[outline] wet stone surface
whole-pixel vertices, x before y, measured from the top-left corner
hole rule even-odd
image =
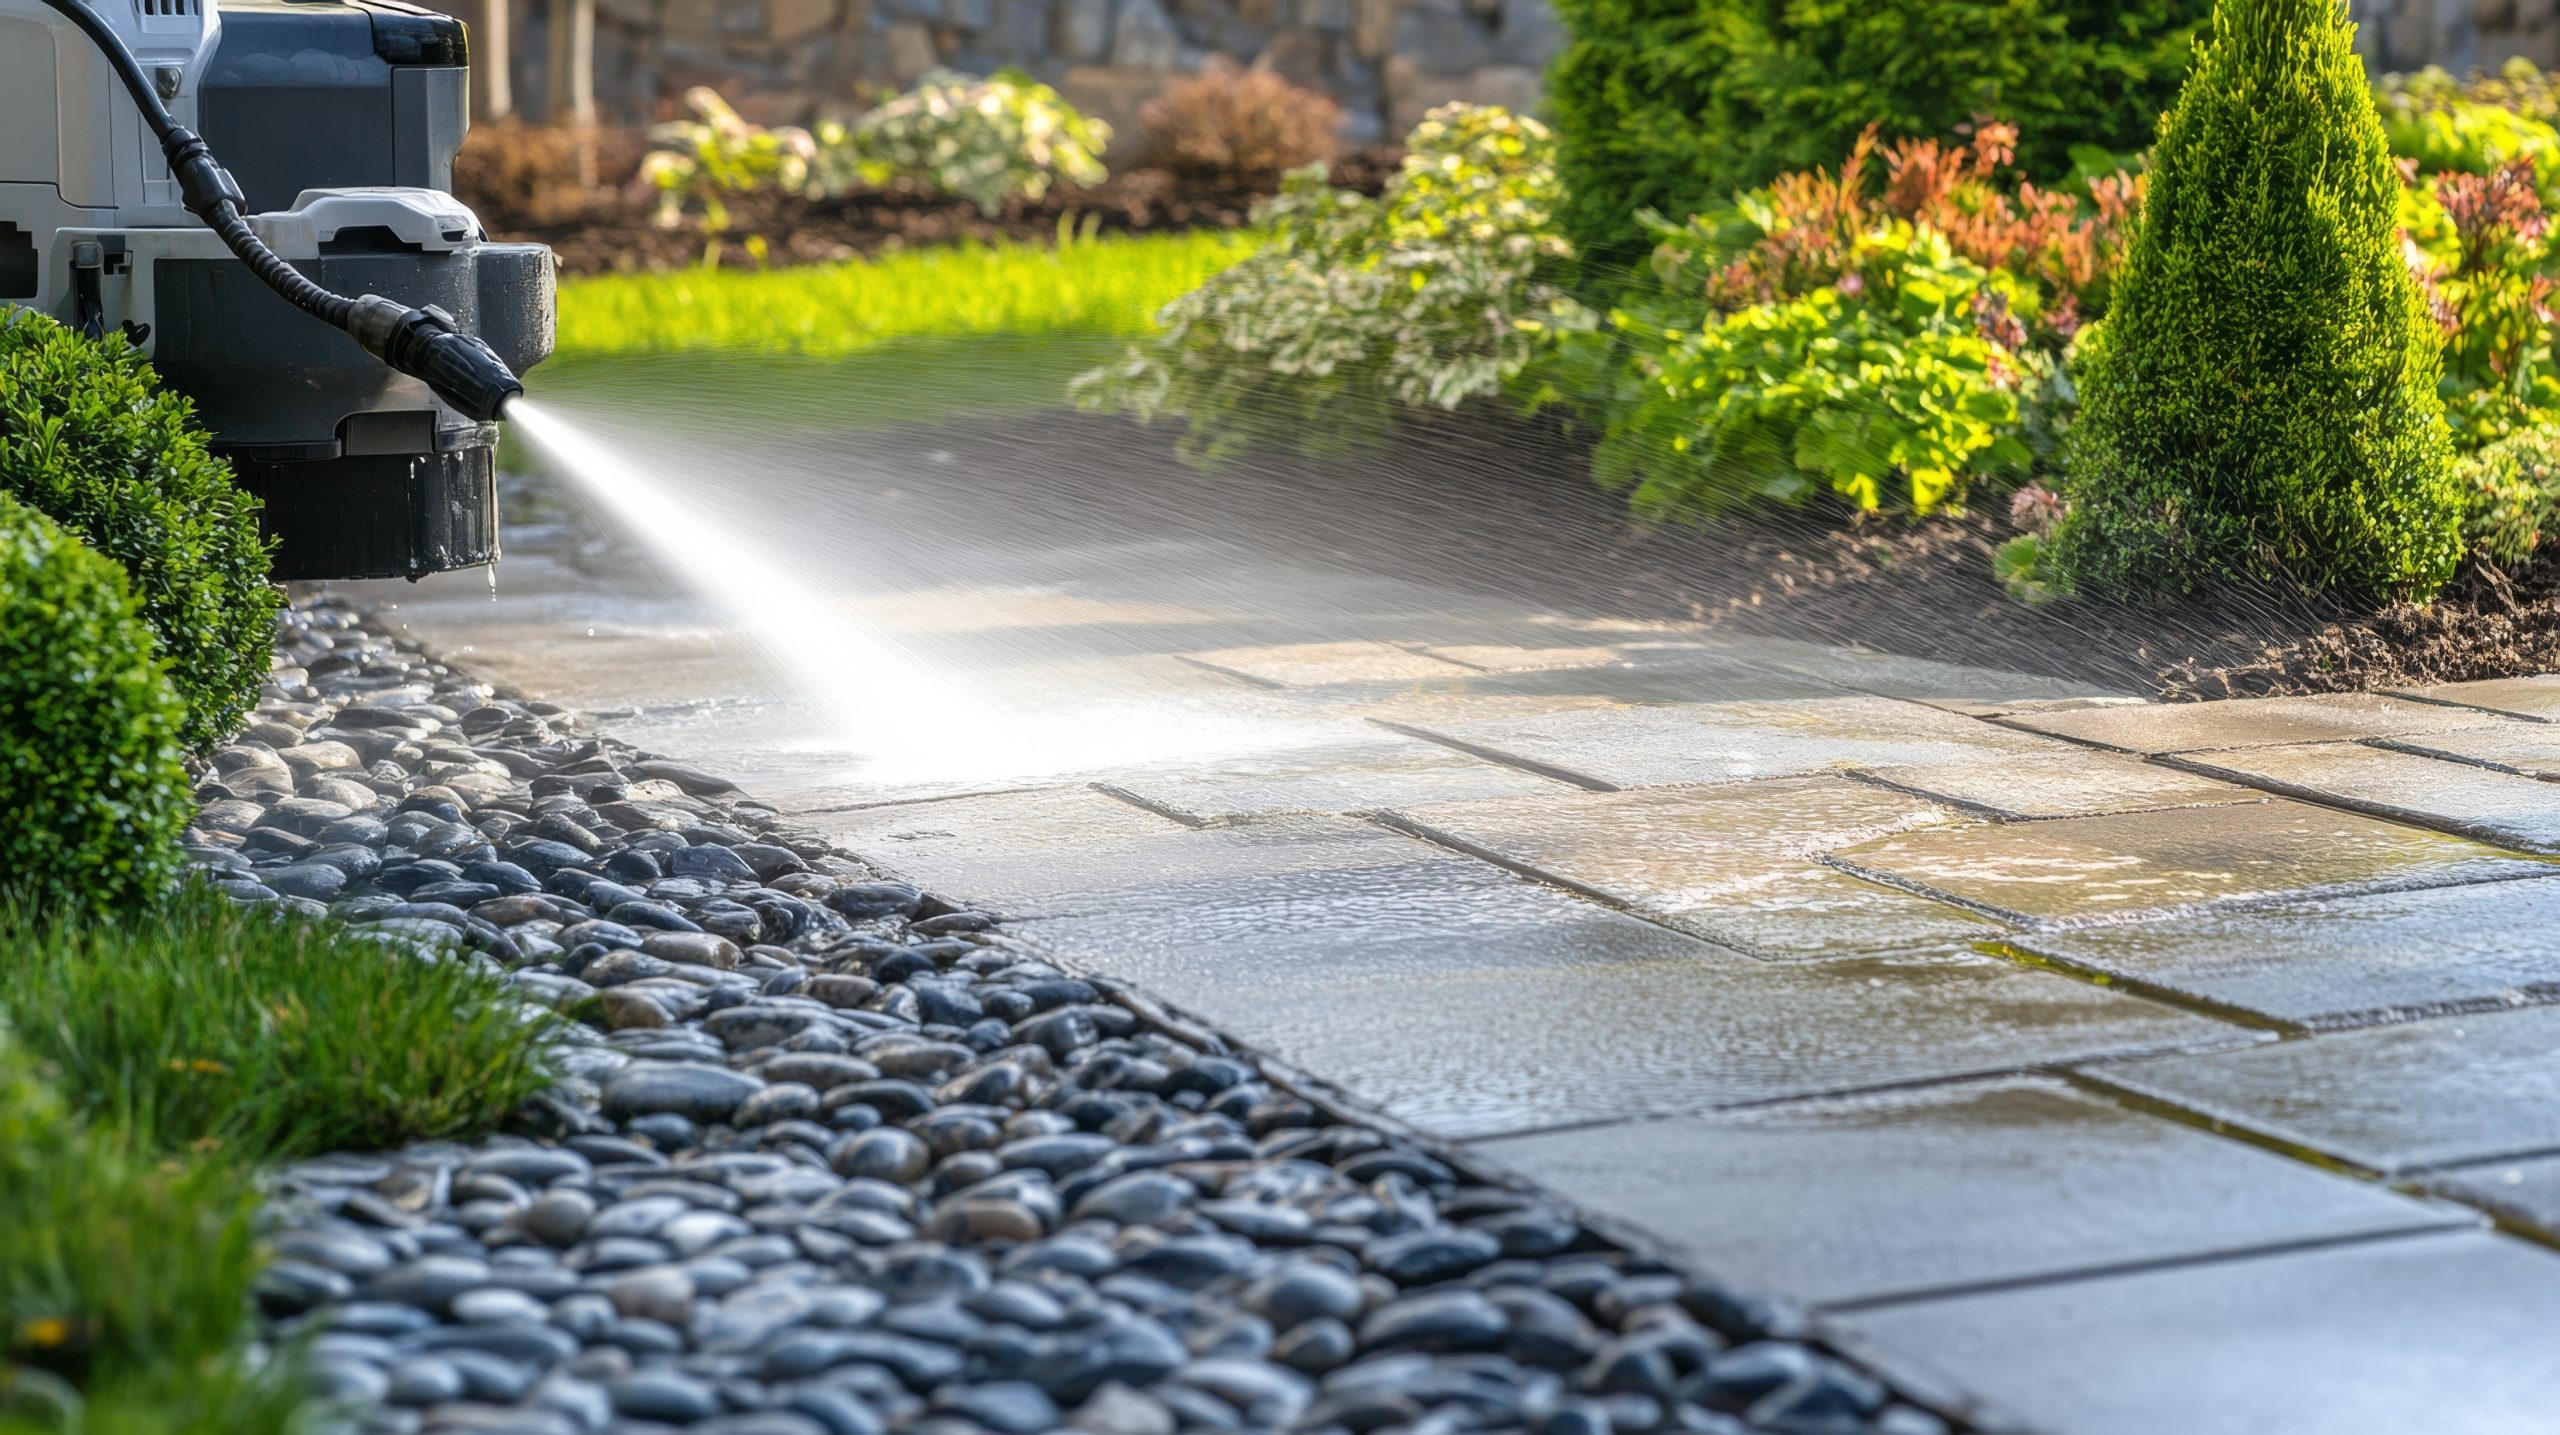
[[[2239,785],[2116,754],[2078,751],[2046,756],[1878,769],[1873,776],[1879,781],[2005,819],[2026,820],[2218,805],[2263,800],[2264,794]]]
[[[1432,728],[1431,735],[1465,748],[1549,768],[1619,788],[1822,773],[1845,767],[1884,767],[1975,760],[2058,750],[2057,742],[1912,702],[1859,695],[1566,712],[1547,716],[1452,723]]]
[[[2545,853],[2560,851],[2560,788],[2531,777],[2493,771],[2473,765],[2358,744],[2313,744],[2263,747],[2176,759],[2200,772],[2294,796],[2460,833],[2503,846]]]
[[[1189,661],[1270,686],[1293,687],[1365,681],[1452,678],[1473,670],[1470,666],[1397,645],[1374,641],[1343,642],[1229,649],[1186,654]]]
[[[2455,704],[2545,722],[2560,721],[2560,675],[2543,675],[2428,686],[2409,690],[2411,695],[2440,703]]]
[[[1416,739],[1382,734],[1365,740],[1187,762],[1161,771],[1112,772],[1104,781],[1109,790],[1181,819],[1203,824],[1288,813],[1337,813],[1408,804],[1565,793],[1574,790],[1559,782]]]
[[[2085,1435],[2264,1435],[2268,1432],[2523,1432],[2545,1428],[2560,1397],[2560,1362],[2517,1355],[2517,1336],[2560,1320],[2560,1254],[2514,1239],[2477,1232],[2392,1238],[1891,1306],[1838,1318],[1846,1339],[1886,1346],[1982,1396],[2005,1427]]]
[[[1767,958],[1808,959],[1908,950],[1999,935],[2006,929],[1959,908],[1823,867],[1815,856],[1889,834],[1957,822],[1957,815],[1931,801],[1836,778],[1817,777],[1402,809],[1396,817],[1434,838],[1584,891],[1717,942]]]
[[[1477,1152],[1544,1185],[1585,1192],[1591,1209],[1655,1233],[1696,1264],[1747,1284],[1799,1292],[1815,1304],[1863,1302],[2247,1250],[2252,1247],[2478,1222],[2471,1211],[2416,1201],[2177,1124],[2121,1109],[2052,1081],[2033,1079],[1479,1142]]]
[[[2430,1174],[2423,1181],[2424,1188],[2480,1207],[2513,1224],[2539,1231],[2547,1237],[2560,1237],[2560,1154],[2447,1168]]]
[[[2349,693],[2225,702],[2129,705],[2009,715],[2004,721],[2017,727],[2123,751],[2148,754],[2357,739],[2495,726],[2509,720],[2493,713],[2372,694]]]
[[[2548,866],[2462,838],[2278,798],[2264,803],[1925,830],[1842,849],[1830,859],[1851,872],[1936,893],[2028,923],[2063,923],[2125,919],[2217,904],[2463,883],[2544,874]]]
[[[2242,911],[2192,914],[2165,920],[2034,933],[2016,939],[2024,949],[2084,968],[2293,1024],[2315,1026],[2371,1024],[2467,1006],[2521,1004],[2560,998],[2560,881],[2533,879],[2290,903]]]
[[[1947,1428],[1858,1370],[1796,1340],[1793,1318],[1604,1241],[1544,1196],[1474,1181],[1413,1144],[1325,1116],[1210,1036],[1048,962],[988,921],[885,877],[706,774],[597,741],[571,713],[507,699],[363,629],[345,609],[304,604],[290,616],[260,720],[208,777],[192,853],[232,897],[342,918],[394,946],[486,967],[582,1032],[554,1053],[564,1082],[492,1141],[320,1158],[283,1173],[270,1212],[277,1252],[261,1301],[278,1338],[308,1338],[315,1381],[350,1398],[365,1431],[700,1432],[704,1435],[856,1435],[865,1432],[1487,1429],[1926,1434]],[[260,817],[315,790],[327,772],[360,786],[321,829],[366,876],[332,898],[287,894],[276,881],[305,859]],[[429,919],[398,899],[462,883],[496,889]]]
[[[2560,1008],[2543,1007],[2445,1017],[2402,1025],[2334,1033],[2259,1048],[2113,1064],[2087,1074],[2111,1086],[2386,1175],[2422,1168],[2560,1149],[2560,1014]]]

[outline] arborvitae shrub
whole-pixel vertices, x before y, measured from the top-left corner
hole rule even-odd
[[[2440,338],[2398,249],[2399,184],[2364,72],[2337,0],[2222,0],[2208,46],[2162,128],[2151,162],[2144,216],[2114,290],[2111,312],[2081,364],[2082,413],[2067,453],[2073,512],[2055,538],[2062,579],[2082,591],[2188,591],[2225,578],[2301,582],[2350,600],[2433,593],[2460,558],[2462,513],[2438,388]]]
[[[0,892],[40,914],[75,914],[136,904],[168,886],[176,867],[176,843],[192,804],[176,741],[182,714],[133,607],[122,571],[40,514],[0,493]]]
[[[257,527],[258,502],[233,485],[227,466],[212,455],[185,399],[158,389],[151,368],[118,337],[91,342],[44,316],[25,311],[0,311],[0,489],[42,512],[121,565],[186,711],[181,740],[190,747],[209,746],[236,728],[266,673],[280,596],[269,580],[269,550]]]
[[[1835,163],[1871,122],[1886,137],[1948,137],[1973,120],[1993,116],[2021,127],[2023,170],[2041,180],[2070,171],[2075,148],[2133,151],[2148,141],[2160,110],[2175,93],[2209,0],[1570,0],[1557,1],[1573,39],[1550,71],[1548,103],[1560,135],[1559,164],[1570,195],[1563,217],[1568,236],[1589,259],[1622,264],[1638,260],[1650,246],[1635,213],[1652,207],[1675,221],[1786,172]]]

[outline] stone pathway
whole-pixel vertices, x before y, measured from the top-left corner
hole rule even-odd
[[[1449,592],[1379,586],[1320,625],[1151,608],[1145,622],[1059,622],[1094,592],[991,587],[962,648],[1006,631],[1067,634],[1006,684],[1042,696],[1083,685],[1280,735],[1253,751],[1039,779],[867,784],[838,751],[793,744],[792,707],[703,616],[564,569],[510,560],[500,605],[461,584],[356,591],[482,673],[616,719],[617,736],[728,772],[805,824],[913,881],[998,910],[1064,961],[1133,983],[1247,1041],[1309,1081],[1484,1166],[1528,1177],[1719,1277],[1803,1303],[1836,1342],[1992,1427],[2097,1435],[2484,1434],[2546,1429],[2560,1403],[2560,1358],[2539,1335],[2560,1312],[2560,1015],[2560,937],[2560,676],[2379,695],[2157,707],[2036,679],[1867,653],[1491,611]]]

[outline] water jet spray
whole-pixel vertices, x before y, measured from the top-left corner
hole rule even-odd
[[[39,0],[0,0],[0,306],[28,306],[98,337],[119,329],[195,407],[244,487],[262,498],[279,578],[419,577],[496,558],[495,426],[524,387],[518,375],[551,352],[555,269],[545,246],[488,242],[476,217],[447,191],[468,114],[466,36],[459,21],[393,0],[42,0]],[[236,171],[215,160],[215,143],[241,163]]]

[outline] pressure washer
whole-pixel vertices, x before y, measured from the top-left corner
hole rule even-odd
[[[551,352],[555,315],[553,255],[541,245],[492,242],[451,188],[454,161],[468,123],[467,33],[459,20],[395,0],[28,0],[0,0],[0,305],[33,308],[96,337],[120,331],[195,408],[241,484],[262,499],[279,578],[411,577],[494,561],[499,545],[495,476],[498,422],[523,388],[519,375]]]

